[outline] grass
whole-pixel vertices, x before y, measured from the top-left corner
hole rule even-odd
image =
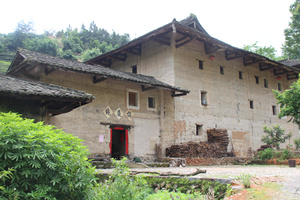
[[[3,72],[1,73],[5,73],[10,65],[10,62],[5,61],[1,60],[0,61],[0,73]]]
[[[247,189],[247,197],[250,199],[264,199],[266,200],[276,198],[276,194],[278,194],[278,192],[281,192],[282,185],[281,185],[277,183],[269,182],[262,184],[262,187],[257,188],[253,188]]]

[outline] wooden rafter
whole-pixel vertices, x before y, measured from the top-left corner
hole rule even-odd
[[[46,67],[45,70],[45,74],[46,76],[50,74],[56,70],[54,68],[50,68]]]
[[[276,76],[281,75],[287,73],[289,72],[285,69],[283,68],[278,68],[276,69],[275,67],[274,71],[274,75]]]
[[[141,54],[141,44],[138,45],[124,50],[124,51],[132,54],[140,56]]]
[[[105,77],[101,77],[93,76],[93,83],[95,84],[99,82],[101,82],[107,79],[107,77],[103,76]]]
[[[106,67],[110,67],[112,62],[111,59],[107,58],[102,58],[104,59],[99,60],[94,64],[97,64],[102,65]]]
[[[192,37],[180,43],[175,45],[176,48],[178,48],[186,44],[195,39],[195,36]]]
[[[147,87],[143,85],[141,87],[142,91],[145,91],[155,89],[155,87]]]
[[[210,54],[215,52],[221,49],[222,48],[213,45],[209,43],[204,43],[204,46],[206,54]]]
[[[151,38],[156,42],[158,42],[158,43],[170,46],[171,44],[170,40],[168,41],[163,40],[157,37],[153,38],[155,37]]]
[[[243,58],[243,62],[244,66],[246,66],[261,62],[262,60],[259,59],[255,57],[249,57],[249,55],[247,59],[247,56],[244,56]]]
[[[175,91],[173,91],[171,96],[174,97],[184,96],[188,94],[184,92],[178,93],[176,95]]]
[[[234,51],[226,50],[225,52],[225,56],[226,60],[232,60],[238,58],[240,58],[246,55],[244,54],[238,53]]]
[[[277,66],[267,63],[259,63],[259,67],[260,71],[263,71],[275,68]]]
[[[290,74],[287,74],[287,79],[290,80],[294,79],[298,79],[299,77],[298,73],[294,73]]]

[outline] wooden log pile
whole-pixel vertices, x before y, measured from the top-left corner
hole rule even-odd
[[[166,149],[166,156],[170,157],[189,158],[201,158],[199,157],[207,158],[216,158],[227,157],[227,148],[229,141],[227,130],[221,129],[209,129],[208,131],[207,129],[208,138],[208,142],[199,142],[201,143],[190,142],[183,144],[177,145],[173,145],[170,147]]]

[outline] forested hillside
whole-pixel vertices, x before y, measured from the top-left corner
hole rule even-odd
[[[121,35],[114,32],[110,33],[106,30],[97,26],[93,21],[87,29],[83,24],[80,30],[76,28],[68,27],[64,30],[57,31],[46,31],[42,34],[39,35],[34,33],[33,23],[25,23],[22,21],[18,23],[15,32],[7,34],[0,34],[0,72],[5,72],[11,61],[18,47],[21,47],[33,50],[39,52],[71,60],[77,60],[83,62],[127,43],[130,39],[128,34]]]

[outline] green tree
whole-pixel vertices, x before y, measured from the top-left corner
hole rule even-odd
[[[24,45],[25,48],[33,50],[38,52],[47,54],[53,56],[57,56],[57,52],[58,46],[54,41],[46,37],[42,37],[44,38],[37,38],[29,39],[25,40]]]
[[[12,168],[11,174],[11,178],[4,181],[5,188],[0,191],[0,196],[9,199],[14,195],[18,195],[19,199],[91,199],[90,195],[94,190],[95,181],[94,170],[89,162],[87,161],[88,151],[85,146],[82,145],[81,140],[49,125],[44,125],[43,122],[34,123],[33,120],[20,118],[20,115],[13,113],[0,113],[0,171],[6,171]]]
[[[244,45],[243,48],[244,50],[252,52],[266,57],[273,60],[282,60],[285,58],[283,57],[276,57],[276,52],[277,52],[275,48],[273,46],[265,47],[267,46],[261,47],[257,45],[258,42],[253,43],[255,44],[249,45]]]
[[[288,28],[284,30],[285,38],[285,42],[283,46],[283,49],[284,55],[291,59],[299,59],[300,57],[300,36],[299,32],[300,28],[300,0],[296,0],[290,7],[290,11],[292,15],[291,17],[291,21],[289,24],[289,28]]]
[[[288,89],[281,93],[279,91],[273,90],[274,95],[277,100],[277,104],[281,105],[280,106],[280,110],[279,117],[280,118],[287,116],[291,117],[288,122],[292,122],[296,124],[300,127],[300,100],[299,102],[300,96],[300,80],[296,81],[298,82],[293,82],[292,86],[290,86],[290,89]]]
[[[100,50],[98,48],[94,48],[92,49],[88,49],[82,53],[81,59],[82,57],[82,62],[84,62],[91,59],[96,57],[102,54]]]
[[[278,148],[276,149],[280,149],[279,145],[281,144],[279,143],[284,143],[287,139],[291,138],[291,133],[290,133],[287,135],[285,135],[285,130],[278,124],[276,125],[272,125],[272,127],[269,127],[265,125],[263,128],[263,130],[265,134],[262,138],[261,141],[268,145],[273,145],[271,146]]]

